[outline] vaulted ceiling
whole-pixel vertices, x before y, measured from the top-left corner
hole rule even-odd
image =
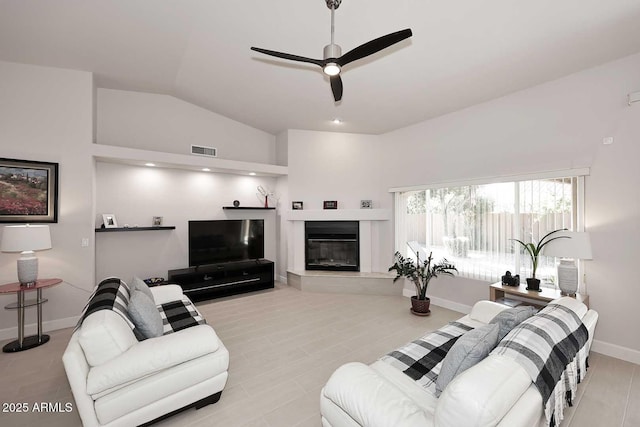
[[[92,71],[98,87],[169,94],[275,135],[286,129],[322,130],[379,134],[492,99],[640,51],[640,0],[438,0],[344,0],[336,12],[335,39],[345,52],[376,37],[405,28],[413,29],[413,37],[366,59],[343,67],[344,100],[334,103],[327,78],[319,67],[267,57],[250,50],[251,45],[313,58],[322,58],[322,49],[330,40],[330,12],[323,0],[0,0],[0,60]],[[329,121],[337,117],[344,121],[338,128]]]

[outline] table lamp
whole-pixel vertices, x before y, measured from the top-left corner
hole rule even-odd
[[[30,286],[34,285],[37,279],[38,269],[38,260],[33,251],[51,249],[51,241],[49,225],[28,225],[5,226],[3,230],[0,246],[0,251],[5,252],[21,252],[21,256],[17,262],[17,266],[18,280],[22,286]]]
[[[562,257],[557,267],[558,285],[561,291],[562,295],[567,295],[574,296],[577,292],[579,283],[578,274],[578,268],[574,260],[588,260],[592,259],[591,247],[589,234],[585,232],[562,231],[553,237],[564,236],[570,237],[553,240],[544,249],[543,254],[547,256]]]

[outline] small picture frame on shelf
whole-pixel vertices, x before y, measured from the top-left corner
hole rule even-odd
[[[152,221],[152,226],[157,227],[158,227],[162,226],[163,222],[163,217],[159,216],[153,216]]]
[[[360,208],[363,209],[372,209],[372,200],[361,200],[360,203]]]
[[[338,207],[338,202],[336,201],[324,201],[323,204],[323,209],[337,209]]]
[[[118,228],[118,226],[116,218],[114,214],[102,214],[104,228]]]
[[[301,201],[292,201],[292,210],[303,210],[303,202]]]

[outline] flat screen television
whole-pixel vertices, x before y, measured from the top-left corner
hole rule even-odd
[[[211,220],[189,221],[188,239],[189,249],[189,266],[195,266],[245,260],[254,260],[264,258],[264,219],[249,219],[247,220]]]

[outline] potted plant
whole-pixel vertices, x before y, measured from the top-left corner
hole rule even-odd
[[[562,236],[550,237],[555,233],[562,231],[566,231],[568,229],[564,228],[562,229],[554,230],[541,238],[537,245],[533,243],[525,243],[518,239],[510,239],[519,243],[530,256],[532,263],[532,277],[526,278],[527,286],[526,290],[540,291],[540,280],[536,278],[536,272],[540,255],[543,248],[549,243],[554,240],[562,238],[570,238],[567,236]]]
[[[411,297],[412,308],[411,312],[418,315],[426,315],[430,314],[430,300],[426,295],[427,288],[430,280],[437,277],[441,274],[454,276],[453,272],[457,272],[455,266],[444,259],[437,263],[433,263],[432,253],[430,253],[427,259],[421,263],[418,252],[415,264],[412,260],[403,257],[400,252],[395,252],[395,263],[390,267],[388,271],[396,270],[397,275],[393,281],[395,282],[402,277],[408,279],[414,284],[416,291],[416,295]]]

